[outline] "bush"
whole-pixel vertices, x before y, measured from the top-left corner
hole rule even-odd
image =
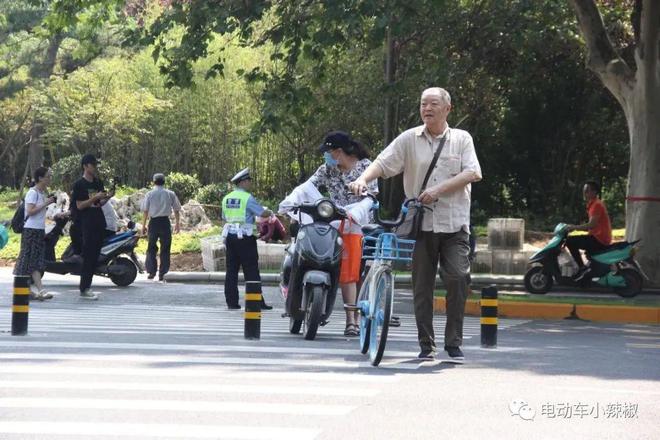
[[[227,192],[227,185],[215,183],[204,186],[199,189],[196,194],[196,200],[200,203],[206,205],[215,205],[213,206],[203,206],[208,215],[213,220],[219,220],[221,212],[221,203],[224,196]]]
[[[627,185],[627,177],[622,177],[613,181],[608,185],[604,186],[602,190],[602,199],[607,208],[611,221],[613,227],[625,225],[625,205]]]
[[[5,187],[0,186],[0,203],[13,203],[17,201],[19,197],[19,191],[11,188]]]
[[[175,172],[168,175],[165,183],[171,190],[175,192],[182,204],[186,203],[194,196],[201,185],[196,175],[189,175],[182,173]]]
[[[138,189],[128,186],[121,185],[117,185],[115,189],[115,197],[119,199],[125,196],[135,194],[138,190]],[[108,190],[110,189],[109,187]]]
[[[201,244],[200,239],[206,237],[214,235],[219,235],[222,230],[216,226],[205,231],[199,232],[182,232],[172,236],[171,255],[189,252],[201,252]],[[145,254],[148,245],[147,240],[140,240],[136,252],[140,254]]]
[[[75,155],[67,156],[60,159],[52,165],[53,179],[52,188],[61,190],[70,193],[74,182],[82,175],[81,163],[82,155]],[[115,170],[102,160],[99,167],[99,174],[104,182],[108,191],[110,188],[107,181],[114,179]]]

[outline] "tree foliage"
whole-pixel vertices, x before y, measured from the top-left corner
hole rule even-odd
[[[141,186],[155,173],[174,171],[197,175],[201,185],[226,182],[242,166],[252,167],[258,196],[276,201],[321,164],[317,148],[325,132],[332,129],[348,130],[377,154],[385,145],[383,130],[386,97],[392,102],[394,134],[419,124],[418,102],[421,89],[434,85],[446,86],[454,98],[450,123],[473,134],[485,179],[473,187],[476,216],[523,215],[543,225],[584,215],[579,189],[584,179],[599,179],[605,188],[620,188],[628,166],[626,125],[614,101],[583,66],[583,51],[574,16],[567,3],[554,0],[458,1],[419,0],[255,1],[73,1],[54,1],[45,26],[53,32],[77,28],[84,22],[101,35],[123,16],[127,41],[145,49],[108,53],[78,69],[56,78],[46,89],[27,89],[4,100],[0,116],[0,140],[16,130],[27,106],[35,105],[46,119],[45,142],[54,159],[93,148],[110,161],[127,184]],[[604,8],[607,26],[621,30],[617,44],[624,48],[628,34],[625,7]],[[394,80],[385,81],[384,62],[388,37],[393,44]],[[0,184],[16,185],[16,174],[4,176]]]

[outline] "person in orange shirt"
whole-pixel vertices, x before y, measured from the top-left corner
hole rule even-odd
[[[583,191],[583,196],[586,202],[586,206],[589,219],[587,223],[576,225],[567,225],[567,231],[581,230],[582,231],[588,231],[588,235],[570,236],[566,239],[566,245],[579,268],[576,277],[582,277],[585,272],[585,266],[580,253],[580,249],[585,250],[587,256],[598,253],[606,249],[610,244],[612,240],[612,231],[610,219],[606,208],[604,204],[598,197],[600,190],[599,185],[593,181],[588,181],[584,184]]]

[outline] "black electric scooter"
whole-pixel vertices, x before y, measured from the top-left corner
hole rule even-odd
[[[138,271],[143,274],[144,268],[134,252],[139,240],[133,221],[128,223],[128,231],[108,237],[104,240],[95,273],[97,275],[109,278],[115,285],[124,287],[133,283],[137,276]],[[80,275],[82,268],[82,260],[70,260],[73,250],[71,245],[62,253],[62,260],[58,261],[55,255],[55,248],[65,226],[70,220],[69,213],[56,216],[54,228],[48,232],[45,237],[46,244],[45,248],[46,272],[60,274],[69,274]]]
[[[337,229],[330,225],[332,221],[348,219],[345,209],[337,207],[330,199],[324,198],[312,203],[303,203],[292,207],[293,211],[300,216],[304,213],[312,217],[313,222],[299,227],[295,241],[287,248],[281,275],[282,283],[280,287],[285,298],[285,307],[286,313],[282,316],[290,318],[289,329],[292,334],[298,334],[302,327],[305,340],[313,340],[316,336],[318,327],[326,324],[332,312],[338,290],[339,272],[343,249],[343,241]]]

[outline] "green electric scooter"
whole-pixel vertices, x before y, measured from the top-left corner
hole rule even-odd
[[[565,244],[568,235],[567,224],[561,223],[554,228],[554,236],[546,246],[531,257],[529,261],[530,267],[524,276],[524,283],[527,291],[534,294],[545,294],[551,289],[554,283],[567,286],[585,288],[597,285],[612,288],[615,293],[626,298],[634,297],[642,291],[643,279],[647,278],[638,262],[634,258],[636,251],[635,245],[640,241],[614,243],[602,252],[588,256],[589,262],[585,272],[576,278],[572,276],[563,276],[560,269],[558,258]]]

